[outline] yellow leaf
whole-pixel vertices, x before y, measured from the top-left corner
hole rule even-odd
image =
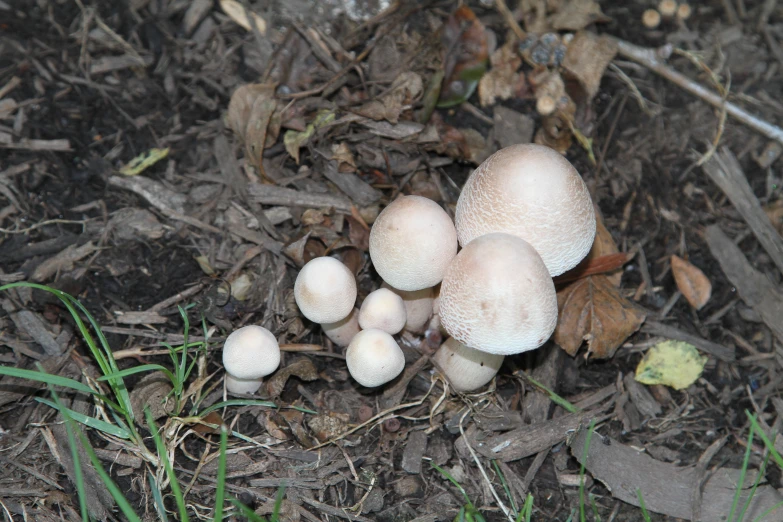
[[[678,341],[668,340],[657,344],[648,351],[640,362],[636,370],[635,378],[638,382],[650,385],[661,384],[666,385],[678,390],[685,389],[696,381],[700,376],[707,361],[707,356],[701,356],[693,345]]]
[[[170,150],[168,147],[164,149],[160,149],[154,148],[141,154],[120,169],[120,173],[127,176],[134,176],[139,174],[159,161],[167,157]]]

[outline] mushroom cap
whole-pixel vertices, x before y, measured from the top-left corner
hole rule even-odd
[[[375,329],[368,329],[360,332],[354,337],[345,352],[347,366],[350,374],[359,384],[368,387],[376,387],[391,381],[403,371],[405,364],[404,354],[397,343],[391,335],[381,330]]]
[[[434,201],[424,197],[412,195],[399,197],[382,211],[372,226],[369,241],[369,251],[374,266],[381,277],[393,287],[401,290],[412,291],[431,287],[440,282],[447,266],[456,254],[458,247],[457,235],[453,222],[447,213]]]
[[[450,337],[440,347],[433,356],[433,360],[447,377],[451,385],[456,391],[465,392],[476,390],[491,381],[497,373],[504,360],[505,355],[491,354],[471,348]]]
[[[334,258],[325,256],[311,259],[300,271],[295,282],[294,289],[295,300],[302,314],[311,321],[320,324],[337,322],[347,317],[353,310],[357,295],[357,287],[354,274],[340,261]]]
[[[552,334],[558,319],[557,300],[553,281],[541,258],[530,244],[516,236],[502,233],[493,233],[476,238],[465,246],[450,265],[441,284],[439,300],[439,316],[445,330],[459,342],[487,353],[509,355],[539,348]]]
[[[433,306],[435,291],[433,287],[412,291],[399,290],[384,282],[381,288],[387,288],[402,298],[404,303],[406,318],[404,329],[410,332],[417,333],[422,333],[433,314]]]
[[[258,379],[239,379],[226,372],[225,379],[226,390],[231,393],[238,394],[254,394],[261,387],[263,380],[262,378]]]
[[[224,367],[227,373],[238,379],[259,379],[272,373],[277,369],[280,363],[280,349],[276,338],[268,329],[255,325],[248,325],[234,331],[226,338],[223,349],[222,358]]]
[[[553,277],[575,267],[588,253],[592,245],[596,228],[595,212],[587,187],[577,171],[568,160],[551,148],[534,144],[522,144],[504,148],[490,156],[470,175],[463,188],[457,203],[455,219],[459,242],[463,247],[477,237],[494,232],[503,232],[521,237],[536,249]]]
[[[355,335],[359,333],[360,329],[358,318],[359,316],[359,309],[353,308],[349,315],[340,321],[333,323],[322,323],[321,326],[325,335],[336,345],[342,347],[348,346]]]
[[[367,295],[361,306],[358,319],[360,327],[364,330],[371,329],[380,329],[392,335],[399,333],[405,325],[406,319],[406,312],[403,298],[386,288],[380,288]]]

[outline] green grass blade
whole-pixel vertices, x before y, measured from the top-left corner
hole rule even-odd
[[[226,459],[228,429],[225,425],[220,425],[220,437],[219,456],[217,480],[216,499],[215,509],[213,518],[215,522],[220,522],[223,517],[223,513],[225,494]]]
[[[212,405],[199,412],[199,416],[203,417],[212,412],[230,406],[260,406],[272,408],[277,408],[277,406],[274,402],[250,399],[235,399],[220,402]]]
[[[70,417],[74,420],[87,426],[122,439],[131,439],[131,433],[124,429],[99,419],[82,414],[71,409],[66,408]],[[47,405],[55,409],[63,409],[53,402],[43,398],[36,398],[37,401]]]
[[[746,501],[741,512],[739,513],[738,521],[743,521],[747,510],[749,508],[756,491],[764,475],[767,466],[769,462],[769,451],[767,454],[759,470],[753,485]]]
[[[637,488],[637,496],[640,504],[640,508],[645,522],[651,522],[651,519],[649,513],[647,512],[641,490]]]
[[[242,503],[237,499],[233,498],[227,498],[228,502],[235,506],[249,522],[269,522],[266,518],[258,515],[246,505]]]
[[[448,472],[437,465],[433,462],[430,462],[431,466],[436,469],[439,473],[452,483],[460,492],[464,498],[468,507],[473,508],[473,504],[466,493],[464,489]]]
[[[286,488],[285,484],[282,484],[278,489],[276,496],[272,514],[270,522],[279,522],[279,516],[283,501],[284,497],[284,493]]]
[[[589,498],[592,511],[593,512],[594,522],[601,522],[601,518],[598,512],[598,508],[596,503],[595,501],[595,497],[591,494],[587,496],[589,497]]]
[[[183,320],[184,325],[183,334],[183,346],[186,346],[188,343],[188,339],[190,327],[189,319],[187,313],[178,304],[178,309],[181,316]],[[177,369],[178,375],[180,382],[184,382],[187,377],[186,373],[187,361],[187,352],[184,352],[180,362],[180,366]]]
[[[164,373],[174,385],[176,382],[176,378],[174,374],[164,366],[157,364],[146,364],[107,374],[106,374],[96,380],[101,381],[107,381],[115,379],[121,379],[128,376],[143,372],[160,371]]]
[[[41,371],[15,368],[6,366],[0,366],[0,375],[5,375],[22,379],[35,381],[57,386],[73,389],[91,395],[98,395],[95,391],[88,386],[80,382],[73,379],[46,373]]]
[[[152,492],[153,500],[155,507],[157,513],[159,518],[162,522],[168,522],[167,514],[162,494],[155,478],[151,472],[148,472],[149,476],[150,488]]]
[[[748,468],[749,464],[755,428],[751,423],[749,430],[748,440],[742,466],[741,468],[739,481],[734,496],[728,520],[728,522],[734,522],[734,515],[736,511],[745,479],[746,472]],[[739,520],[742,520],[741,516]]]
[[[189,520],[184,497],[176,476],[175,476],[171,462],[169,461],[166,448],[160,435],[153,417],[147,406],[144,411],[148,425],[153,437],[156,447],[157,453],[163,464],[179,511],[181,522],[188,522]]]
[[[571,413],[576,413],[582,411],[565,399],[561,397],[544,385],[535,380],[524,372],[520,371],[516,372],[524,377],[523,378],[546,393],[549,397],[551,401],[562,407],[567,411]]]
[[[530,522],[531,519],[534,500],[532,494],[528,493],[523,506],[517,517],[516,522],[522,522],[524,516],[524,522]]]
[[[763,513],[758,517],[754,520],[754,522],[758,522],[765,519],[766,517],[778,509],[782,507],[783,507],[783,501],[776,504],[772,507]]]
[[[596,423],[595,419],[592,419],[589,426],[582,457],[582,462],[580,468],[579,506],[580,518],[580,522],[586,522],[584,489],[585,479],[584,481],[585,468],[585,464],[588,457],[588,452]]]
[[[517,513],[518,509],[512,494],[511,493],[506,480],[498,465],[496,460],[492,459],[494,460],[491,461],[496,472],[500,478],[502,486],[509,501],[511,505],[513,513]]]
[[[751,415],[749,411],[746,410],[746,416],[748,417],[756,432],[763,441],[766,447],[769,451],[772,457],[776,462],[783,471],[783,458],[778,452],[775,448],[773,443],[763,430],[756,420],[754,416]]]

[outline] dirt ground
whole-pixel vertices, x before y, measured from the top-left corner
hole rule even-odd
[[[210,341],[190,384],[197,391],[179,412],[159,411],[158,421],[178,434],[168,441],[191,518],[210,519],[214,506],[218,436],[191,419],[225,398],[221,350],[226,334],[249,323],[269,328],[284,348],[280,370],[252,397],[272,400],[278,407],[234,404],[207,421],[231,426],[227,464],[227,494],[267,517],[283,484],[282,520],[459,521],[459,510],[471,502],[487,521],[512,520],[530,492],[536,521],[597,520],[644,521],[637,488],[652,520],[727,520],[737,486],[750,504],[744,520],[783,520],[783,508],[762,515],[783,500],[779,433],[783,427],[783,238],[780,156],[783,150],[783,6],[775,0],[693,2],[688,18],[664,15],[654,29],[641,22],[652,1],[597,2],[589,0],[433,2],[309,0],[243,2],[249,12],[216,0],[0,0],[0,284],[25,281],[49,285],[76,297],[99,322],[121,370],[144,364],[172,365],[165,346],[183,344],[181,306],[190,320],[190,341]],[[312,258],[333,254],[357,275],[359,302],[383,282],[370,263],[368,239],[373,220],[399,194],[419,194],[439,202],[453,218],[461,186],[479,163],[504,146],[533,140],[561,151],[583,177],[601,219],[595,249],[577,269],[556,279],[561,316],[553,339],[534,351],[506,358],[495,380],[476,392],[454,393],[429,361],[444,336],[435,325],[397,337],[408,363],[402,376],[377,390],[361,387],[348,375],[342,350],[300,314],[292,290],[299,269]],[[0,500],[5,520],[79,520],[73,459],[60,414],[34,398],[50,396],[44,386],[5,375],[0,381]],[[0,363],[94,382],[100,372],[72,317],[56,298],[42,291],[16,287],[0,293]],[[148,479],[159,471],[135,448],[93,427],[83,429],[107,471],[143,520],[158,518]],[[690,363],[701,370],[681,386],[635,380],[640,361],[667,341],[677,341],[692,359],[666,358],[682,374]],[[125,520],[96,474],[86,474],[89,512],[97,520]],[[160,406],[160,383],[136,373],[125,378],[133,402]],[[114,422],[98,402],[60,390],[72,410]],[[571,411],[549,399],[547,388],[574,406]],[[172,495],[165,495],[170,519],[179,519]],[[540,60],[546,34],[558,37]],[[127,168],[137,157],[148,161],[132,173]],[[155,449],[146,424],[141,425],[146,445]],[[762,431],[749,440],[752,416]],[[433,465],[440,467],[464,488],[464,494]]]

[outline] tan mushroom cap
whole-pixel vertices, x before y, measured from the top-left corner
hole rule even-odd
[[[433,356],[433,360],[443,372],[448,379],[451,385],[456,391],[463,392],[473,391],[480,388],[492,380],[497,373],[505,358],[505,355],[491,354],[471,348],[450,337],[444,342]]]
[[[397,343],[391,335],[378,329],[368,329],[360,332],[353,338],[345,353],[347,366],[350,374],[359,384],[368,387],[377,387],[394,379],[403,371],[405,364],[404,354]]]
[[[556,325],[558,313],[554,283],[541,258],[531,245],[518,237],[501,233],[493,233],[476,238],[461,250],[449,267],[441,285],[439,300],[439,313],[442,324],[451,337],[468,346],[492,354],[510,355],[538,348],[552,335]]]
[[[457,203],[455,219],[459,242],[463,247],[477,237],[494,232],[503,232],[521,237],[537,250],[552,276],[559,275],[576,266],[588,253],[592,245],[596,228],[594,207],[585,183],[570,162],[551,148],[534,144],[523,144],[504,148],[489,157],[470,175],[463,188]]]
[[[367,295],[361,306],[358,319],[360,327],[364,330],[371,329],[380,329],[392,335],[399,333],[405,325],[406,319],[406,312],[403,298],[386,288],[380,288]]]
[[[412,195],[399,197],[384,209],[373,224],[369,240],[369,251],[374,266],[379,274],[389,285],[400,290],[411,291],[423,289],[434,286],[440,282],[449,263],[456,254],[458,247],[456,230],[450,217],[436,202],[424,197]]]
[[[311,259],[300,271],[295,282],[294,293],[296,302],[303,315],[309,320],[320,324],[337,322],[347,317],[353,309],[357,295],[357,289],[355,277],[348,267],[335,258],[325,256]]]
[[[402,298],[405,306],[406,318],[404,329],[413,333],[421,333],[425,330],[428,323],[433,314],[433,307],[435,292],[434,287],[411,291],[399,290],[384,282],[381,288],[387,288]]]
[[[227,373],[238,379],[260,379],[274,372],[280,364],[280,349],[276,338],[268,329],[255,325],[248,325],[232,332],[225,340],[222,356],[223,364]]]
[[[355,335],[359,333],[360,329],[358,318],[359,316],[359,310],[355,307],[348,316],[340,321],[333,323],[322,323],[321,326],[325,335],[336,345],[342,347],[347,347]]]
[[[261,386],[264,378],[256,379],[239,379],[233,376],[229,373],[226,373],[225,380],[226,390],[231,393],[238,394],[254,394]]]

